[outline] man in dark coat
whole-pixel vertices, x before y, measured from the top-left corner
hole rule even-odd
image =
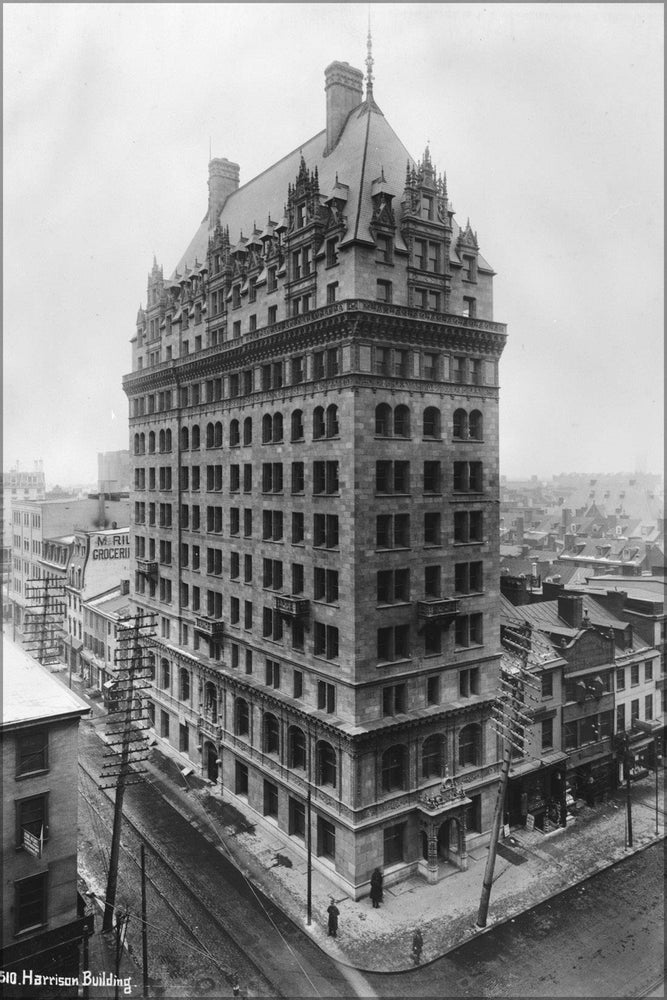
[[[379,868],[376,868],[371,875],[370,884],[370,895],[373,907],[374,908],[378,908],[383,899],[383,876]]]
[[[327,909],[328,917],[328,936],[336,937],[337,935],[339,911],[335,904],[333,896],[329,906]]]
[[[417,928],[414,933],[412,943],[412,949],[413,961],[415,965],[419,965],[423,948],[423,940],[421,932],[419,928]]]

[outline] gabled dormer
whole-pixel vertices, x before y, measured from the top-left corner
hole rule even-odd
[[[422,159],[415,168],[408,164],[402,204],[401,233],[409,254],[408,271],[408,305],[427,311],[444,313],[449,311],[450,277],[449,259],[452,234],[452,212],[448,204],[446,176],[437,174],[427,145]]]

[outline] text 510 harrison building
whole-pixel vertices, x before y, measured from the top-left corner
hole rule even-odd
[[[481,254],[473,228],[456,223],[444,176],[437,172],[428,150],[415,162],[374,100],[370,54],[365,75],[338,61],[325,70],[326,128],[241,187],[237,164],[218,158],[209,163],[208,212],[169,280],[154,262],[132,345],[133,371],[123,379],[130,406],[130,443],[133,465],[133,601],[158,616],[150,710],[156,734],[229,798],[297,843],[305,843],[309,789],[314,860],[354,898],[367,892],[371,870],[380,865],[388,882],[418,871],[436,882],[449,863],[465,869],[468,849],[489,839],[500,753],[490,721],[499,663],[498,450],[498,363],[505,341],[505,325],[492,321],[492,269]]]

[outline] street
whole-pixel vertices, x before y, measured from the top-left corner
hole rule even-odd
[[[151,978],[174,996],[231,996],[232,972],[237,972],[243,995],[268,996],[640,996],[654,992],[663,975],[663,843],[654,845],[506,924],[490,929],[450,954],[426,966],[400,974],[360,974],[331,960],[263,894],[249,884],[228,859],[166,802],[150,782],[127,787],[124,812],[149,842],[158,845],[160,858],[147,850],[149,879],[149,963]],[[110,834],[111,802],[82,771],[80,817],[82,867],[103,895]],[[128,928],[128,938],[137,962],[140,958],[139,881],[136,862],[140,837],[128,822],[124,824],[118,894],[135,915]],[[98,775],[104,747],[93,725],[86,721],[81,728],[81,760],[93,775]]]
[[[379,995],[502,997],[629,997],[649,995],[662,980],[664,973],[664,841],[652,846],[511,921],[488,931],[432,964],[405,976],[368,976],[369,980]]]

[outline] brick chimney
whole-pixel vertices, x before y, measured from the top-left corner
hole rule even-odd
[[[583,611],[583,597],[580,595],[572,595],[558,594],[558,614],[571,628],[580,629],[582,625]]]
[[[329,154],[335,147],[339,139],[350,112],[361,104],[363,100],[363,73],[359,70],[352,67],[346,62],[334,61],[325,70],[326,118],[326,142],[325,155]]]
[[[208,215],[209,229],[214,229],[218,221],[220,212],[229,195],[238,189],[240,178],[240,166],[224,158],[213,158],[209,164],[209,196]]]

